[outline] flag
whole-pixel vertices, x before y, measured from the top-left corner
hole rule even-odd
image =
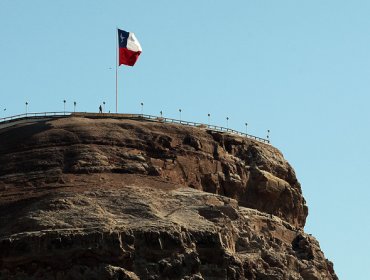
[[[142,49],[140,44],[133,32],[128,32],[118,29],[118,36],[119,58],[119,64],[117,65],[125,64],[123,65],[133,66],[136,62],[138,60],[140,53],[141,55]]]

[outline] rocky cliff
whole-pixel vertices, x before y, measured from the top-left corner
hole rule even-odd
[[[51,120],[29,122],[0,130],[0,279],[337,279],[331,263],[324,256],[314,238],[304,233],[303,228],[308,213],[299,183],[292,168],[279,151],[273,147],[250,139],[200,128],[149,121],[76,116]]]

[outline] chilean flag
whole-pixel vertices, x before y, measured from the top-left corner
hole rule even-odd
[[[119,65],[124,64],[124,65],[133,66],[136,62],[138,60],[140,53],[141,55],[142,49],[140,44],[133,32],[128,32],[118,29],[118,35],[119,57]]]

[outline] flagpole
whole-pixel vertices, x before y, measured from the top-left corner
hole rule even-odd
[[[116,66],[116,113],[118,113],[118,27],[116,27],[116,33],[115,31],[116,35],[115,33],[116,39],[116,64],[115,62]]]

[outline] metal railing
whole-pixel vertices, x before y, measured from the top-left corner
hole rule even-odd
[[[265,143],[270,143],[270,140],[255,136],[245,133],[232,129],[219,126],[201,123],[187,121],[174,119],[143,114],[133,114],[131,118],[134,119],[144,119],[156,121],[158,122],[173,123],[196,127],[201,128],[209,129],[209,130],[221,132],[225,132],[249,138]]]
[[[26,118],[33,117],[51,117],[56,116],[54,117],[68,116],[72,114],[74,112],[69,112],[65,111],[67,112],[50,112],[32,113],[26,113],[12,116],[8,117],[0,118],[0,123],[12,121],[13,120]]]
[[[169,118],[150,115],[144,114],[125,114],[103,113],[70,112],[51,112],[33,113],[29,113],[21,114],[3,118],[0,118],[0,124],[22,119],[31,118],[54,117],[63,117],[74,116],[87,117],[100,118],[109,117],[119,119],[123,119],[142,120],[158,122],[165,123],[169,123],[178,124],[195,127],[207,129],[212,131],[223,132],[229,133],[245,137],[256,140],[260,142],[267,143],[271,142],[267,139],[266,139],[245,133],[232,129],[219,126],[201,123],[187,121]]]

